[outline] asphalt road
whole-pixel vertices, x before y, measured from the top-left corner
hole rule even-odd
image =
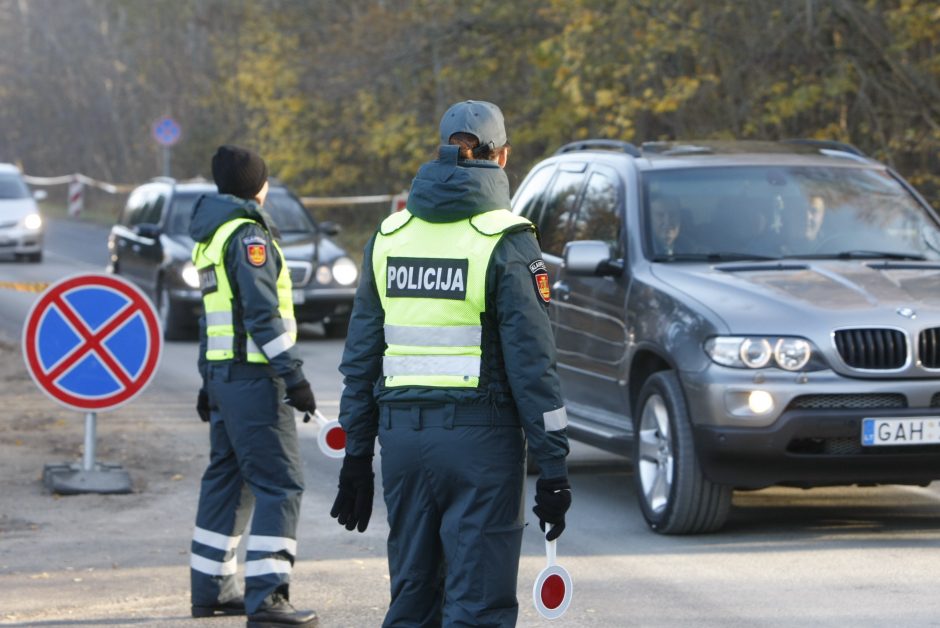
[[[544,544],[530,512],[519,578],[520,626],[849,626],[940,626],[940,487],[855,487],[803,490],[779,488],[736,494],[728,526],[718,534],[690,537],[663,537],[648,531],[635,504],[630,465],[624,460],[576,443],[569,459],[574,502],[566,532],[558,543],[558,560],[572,575],[575,595],[567,615],[553,623],[539,618],[532,608],[531,585],[545,563]],[[0,626],[241,626],[241,619],[192,620],[188,616],[188,551],[200,473],[206,462],[207,437],[192,408],[198,384],[194,342],[167,342],[157,377],[145,393],[133,403],[98,418],[99,460],[120,462],[130,473],[135,486],[132,495],[84,495],[60,498],[45,493],[39,478],[43,464],[80,461],[83,430],[82,417],[47,400],[23,374],[17,345],[23,320],[36,295],[0,288],[0,507]],[[377,497],[371,525],[365,534],[347,532],[328,517],[340,462],[324,457],[316,447],[316,426],[300,424],[306,479],[293,597],[296,605],[318,609],[322,626],[379,626],[389,596],[384,541],[387,531],[384,506]],[[35,265],[0,262],[0,282],[52,281],[75,272],[104,270],[106,230],[92,225],[63,221],[50,224],[45,262]],[[336,370],[343,342],[325,338],[318,326],[303,326],[300,347],[323,414],[335,417],[342,383]],[[528,502],[534,491],[534,477],[529,477]]]

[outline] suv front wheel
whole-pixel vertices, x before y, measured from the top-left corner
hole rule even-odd
[[[695,451],[691,426],[683,394],[676,374],[672,371],[661,371],[651,376],[642,387],[637,408],[633,452],[635,485],[643,515],[651,529],[662,534],[691,534],[712,532],[719,529],[725,522],[730,508],[732,487],[715,484],[702,475]]]

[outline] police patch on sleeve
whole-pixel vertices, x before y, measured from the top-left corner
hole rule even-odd
[[[537,294],[544,303],[550,303],[550,293],[549,279],[546,267],[543,260],[539,259],[530,263],[528,267],[532,275]]]
[[[260,267],[265,264],[267,257],[267,244],[264,238],[256,236],[250,236],[242,239],[242,241],[246,248],[246,257],[249,263],[256,267]]]
[[[468,259],[389,257],[387,261],[386,286],[386,296],[391,297],[434,298],[465,300],[468,265]]]

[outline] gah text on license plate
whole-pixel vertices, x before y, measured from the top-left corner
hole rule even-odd
[[[940,444],[940,417],[908,417],[904,418],[864,418],[862,422],[861,445],[866,446],[884,446]]]

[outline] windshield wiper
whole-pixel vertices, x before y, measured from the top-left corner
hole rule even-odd
[[[779,257],[748,253],[738,252],[714,252],[712,253],[684,253],[669,255],[660,255],[652,257],[652,261],[663,262],[701,261],[708,262],[739,261],[769,261],[781,259]]]
[[[926,261],[926,257],[922,255],[887,251],[865,250],[849,250],[836,253],[821,253],[798,255],[789,255],[784,257],[788,258],[817,259],[875,259],[882,258],[896,260]]]

